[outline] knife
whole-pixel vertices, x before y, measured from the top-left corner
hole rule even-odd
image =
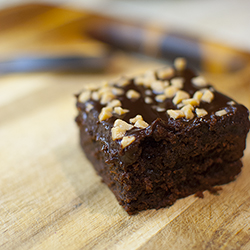
[[[15,58],[7,60],[0,61],[0,73],[5,74],[17,72],[24,72],[51,71],[84,72],[101,71],[105,69],[108,65],[111,58],[111,53],[106,55],[98,56],[99,57],[77,56],[59,56],[53,57],[31,56],[22,56]]]

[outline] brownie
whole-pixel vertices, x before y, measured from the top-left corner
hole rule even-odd
[[[147,72],[134,78],[122,78],[114,82],[106,83],[96,89],[88,88],[76,95],[77,101],[76,105],[79,112],[76,121],[80,130],[80,142],[84,151],[98,173],[114,194],[119,202],[130,215],[142,210],[170,206],[178,199],[207,190],[211,190],[214,186],[223,184],[233,181],[240,172],[242,167],[241,158],[246,145],[246,137],[250,127],[249,116],[247,108],[228,97],[216,91],[205,78],[186,67],[186,61],[182,58],[177,58],[173,66]]]

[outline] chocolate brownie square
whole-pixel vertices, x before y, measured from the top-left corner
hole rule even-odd
[[[141,210],[165,207],[173,204],[176,200],[198,192],[211,189],[214,185],[220,185],[233,181],[240,172],[242,167],[241,159],[245,147],[246,137],[250,127],[249,114],[246,108],[230,98],[218,92],[208,83],[206,79],[186,67],[186,61],[182,58],[177,58],[173,66],[145,73],[132,79],[124,78],[108,83],[97,89],[87,89],[78,94],[76,106],[79,112],[76,121],[80,130],[80,143],[88,158],[92,163],[96,171],[114,194],[119,202],[129,214],[133,214]]]

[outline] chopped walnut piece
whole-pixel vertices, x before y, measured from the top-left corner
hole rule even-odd
[[[103,105],[108,103],[113,99],[116,97],[112,92],[104,92],[101,97],[100,103]]]
[[[145,103],[150,104],[154,101],[149,97],[145,97]]]
[[[145,94],[148,95],[152,95],[152,91],[148,89],[146,91],[145,89]]]
[[[227,114],[227,111],[225,110],[220,110],[214,113],[216,114],[214,115],[218,116],[222,116]]]
[[[88,112],[92,109],[93,109],[94,106],[92,104],[88,103],[86,105],[86,111]]]
[[[185,116],[184,112],[181,110],[174,110],[171,109],[167,110],[167,114],[172,118],[175,119],[180,118]]]
[[[201,103],[200,102],[198,99],[190,98],[188,99],[181,100],[183,101],[181,102],[185,105],[190,104],[193,106],[197,106]]]
[[[97,91],[93,91],[95,92],[92,92],[91,97],[93,100],[98,101],[99,101],[100,97],[99,93]]]
[[[150,87],[152,81],[155,81],[155,78],[152,79],[152,78],[144,76],[140,76],[138,77],[137,77],[134,79],[134,83],[137,85],[144,85],[146,87]]]
[[[196,107],[195,112],[198,118],[199,117],[203,117],[207,115],[208,114],[206,110],[205,109],[197,108]]]
[[[157,71],[157,74],[159,78],[164,79],[168,79],[174,76],[174,72],[175,73],[173,68],[172,67],[168,67],[168,68],[161,69]]]
[[[115,140],[120,139],[124,137],[126,133],[126,130],[123,129],[119,127],[114,127],[111,129],[112,139],[113,140]]]
[[[102,94],[109,92],[107,93],[111,92],[111,87],[109,86],[102,86],[98,91],[99,96],[104,95]]]
[[[164,108],[160,107],[156,107],[156,111],[161,112],[165,112],[167,110]]]
[[[144,77],[151,80],[152,81],[156,80],[155,71],[151,70],[149,70],[145,72]]]
[[[155,100],[158,102],[162,102],[168,97],[166,95],[162,94],[160,95],[155,96]]]
[[[182,89],[184,84],[184,78],[182,77],[174,77],[176,78],[172,78],[170,81],[171,85],[174,86],[179,89]]]
[[[229,105],[233,105],[237,104],[233,101],[230,101],[226,103]]]
[[[211,103],[211,102],[214,98],[214,94],[208,89],[204,89],[202,90],[203,92],[203,96],[201,97],[201,101],[208,102],[206,103]]]
[[[137,115],[133,118],[131,118],[130,117],[129,122],[133,124],[136,123],[136,122],[141,120],[142,121],[143,121],[143,117],[141,115]]]
[[[89,90],[86,90],[80,94],[79,99],[78,97],[79,102],[84,103],[90,99],[91,93]]]
[[[194,107],[190,104],[188,104],[184,106],[181,108],[181,111],[183,111],[185,115],[185,118],[188,119],[193,119],[194,117],[194,115],[192,111],[194,110]]]
[[[116,85],[120,87],[124,87],[128,85],[130,83],[130,79],[124,78],[119,79],[116,83]]]
[[[143,76],[139,76],[134,79],[134,83],[137,85],[144,85],[145,78]]]
[[[187,65],[186,59],[182,57],[179,57],[174,60],[174,65],[177,70],[181,71],[185,69],[186,67],[186,63]]]
[[[135,124],[134,125],[135,127],[143,129],[148,127],[150,125],[148,123],[142,120],[137,120]]]
[[[121,147],[124,148],[128,146],[135,141],[136,137],[135,139],[135,136],[124,136],[122,140],[121,141]]]
[[[114,107],[114,113],[119,114],[117,115],[122,115],[129,112],[129,110],[128,109],[124,109],[120,107]]]
[[[120,88],[113,87],[111,90],[114,95],[118,96],[119,95],[123,95],[124,94],[124,90]]]
[[[129,124],[126,122],[120,119],[117,119],[114,123],[114,125],[112,126],[116,127],[120,127],[122,129],[127,130],[125,131],[132,129],[133,127],[133,125]]]
[[[140,97],[140,93],[139,93],[136,91],[132,89],[131,89],[127,91],[126,95],[128,99],[138,99]]]
[[[190,96],[187,92],[180,90],[179,89],[176,93],[175,97],[173,98],[172,102],[176,105],[182,101],[184,99],[186,99],[190,97]]]
[[[203,94],[201,91],[196,91],[193,96],[193,99],[200,100],[202,98]]]
[[[119,101],[121,100],[115,99],[114,99],[106,105],[109,107],[118,107],[122,106],[121,102]]]
[[[208,85],[207,82],[203,76],[198,76],[191,79],[191,80],[194,85],[198,87],[204,87]]]
[[[167,80],[164,80],[163,83],[164,84],[164,88],[168,87],[170,84],[171,83]]]
[[[157,80],[158,81],[154,81],[151,83],[151,87],[154,93],[158,94],[163,93],[164,89],[164,86],[163,81]]]
[[[184,106],[186,105],[182,102],[178,104],[177,105],[178,110],[179,109],[183,107]]]
[[[103,107],[99,115],[99,121],[103,121],[111,117],[112,117],[112,107]]]
[[[143,76],[139,76],[134,79],[134,83],[137,85],[144,85],[146,87],[150,87],[152,82],[155,81],[156,81],[155,74],[155,72],[153,71],[147,71]]]
[[[170,98],[174,97],[176,93],[178,90],[175,86],[171,86],[167,87],[164,91],[164,95],[165,93],[166,98]]]

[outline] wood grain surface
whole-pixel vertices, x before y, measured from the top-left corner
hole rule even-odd
[[[48,72],[4,75],[0,76],[0,226],[0,249],[150,249],[250,249],[250,139],[248,135],[247,146],[243,159],[244,168],[236,181],[224,186],[217,196],[205,191],[203,199],[192,196],[179,200],[171,207],[158,210],[144,211],[131,217],[121,208],[113,195],[96,174],[79,146],[78,130],[74,120],[77,112],[73,95],[87,84],[98,84],[104,80],[110,80],[122,75],[131,75],[162,66],[160,62],[116,52],[112,66],[102,74],[68,74]],[[45,8],[35,13],[29,5],[30,10],[25,12],[25,17],[15,26],[13,20],[0,31],[0,43],[6,47],[0,47],[6,57],[13,54],[13,50],[18,51],[17,45],[20,40],[26,48],[44,46],[37,37],[44,38],[51,43],[59,42],[55,31],[48,35],[48,26],[37,33],[40,26],[32,20],[38,16],[49,14]],[[231,75],[206,75],[213,82],[215,87],[250,108],[250,70],[249,68]],[[79,11],[70,17],[70,22],[80,17]],[[68,45],[69,51],[74,41],[80,44],[76,35]],[[59,34],[64,34],[62,26],[57,23]],[[22,32],[23,36],[14,40],[15,35]],[[56,25],[52,23],[49,27],[55,29]],[[11,16],[11,10],[4,15]],[[25,23],[25,30],[21,24],[21,21]],[[94,46],[103,48],[93,42]],[[32,13],[28,19],[28,13]]]

